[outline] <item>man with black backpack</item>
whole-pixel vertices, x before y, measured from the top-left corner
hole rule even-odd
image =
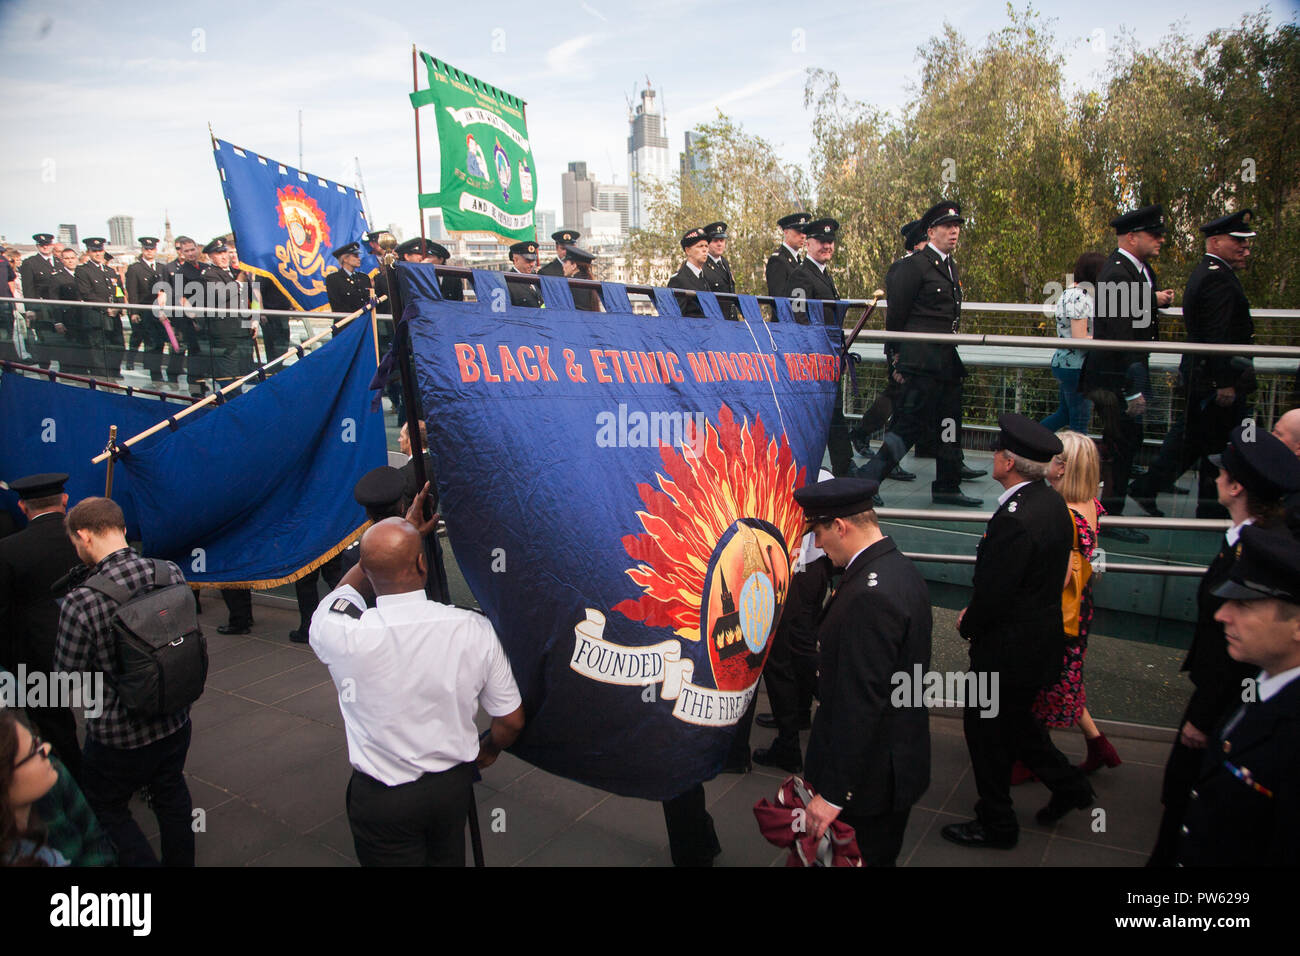
[[[67,513],[64,527],[88,573],[68,594],[61,608],[55,662],[57,671],[103,673],[106,679],[101,715],[87,719],[81,783],[85,796],[117,848],[121,865],[156,865],[158,861],[127,806],[133,794],[145,787],[159,824],[163,865],[193,866],[195,855],[191,797],[182,774],[192,733],[188,707],[201,694],[207,667],[206,647],[198,626],[190,591],[175,563],[142,559],[127,545],[124,512],[111,498],[86,498]]]

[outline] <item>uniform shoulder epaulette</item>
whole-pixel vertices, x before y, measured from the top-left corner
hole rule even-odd
[[[340,597],[334,600],[331,605],[329,610],[333,613],[342,613],[358,619],[362,617],[363,611],[357,607],[354,603],[345,598]]]
[[[1208,271],[1218,271],[1220,268],[1219,264],[1211,263],[1208,267]]]

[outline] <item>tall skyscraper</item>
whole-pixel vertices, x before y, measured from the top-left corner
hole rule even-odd
[[[595,183],[588,175],[586,162],[569,162],[567,171],[562,176],[563,227],[581,230],[583,213],[595,209]]]
[[[648,85],[640,93],[640,102],[629,116],[630,132],[628,140],[629,197],[630,227],[634,229],[647,228],[650,224],[650,187],[654,184],[667,182],[671,176],[671,159],[665,125],[654,90]]]
[[[684,135],[684,152],[679,156],[681,180],[684,182],[689,178],[698,185],[703,185],[703,179],[707,171],[707,161],[700,151],[700,144],[703,139],[702,135],[693,131],[686,131]]]
[[[58,228],[57,237],[57,241],[65,246],[75,246],[79,245],[78,227],[74,224],[60,224]]]
[[[598,211],[619,213],[621,238],[626,238],[630,227],[629,190],[627,185],[617,184],[601,184],[596,185],[595,207]]]
[[[108,219],[109,237],[109,243],[118,246],[132,246],[135,242],[135,238],[133,217],[125,215],[118,215]]]
[[[555,212],[552,210],[540,210],[535,210],[537,237],[540,242],[547,242],[556,230],[556,223]]]

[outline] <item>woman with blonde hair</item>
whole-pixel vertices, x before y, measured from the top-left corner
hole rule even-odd
[[[1087,709],[1083,670],[1089,631],[1094,614],[1092,557],[1096,549],[1099,517],[1105,512],[1099,500],[1100,456],[1093,440],[1078,432],[1065,429],[1057,432],[1064,449],[1053,461],[1048,480],[1067,502],[1075,527],[1074,545],[1062,596],[1062,613],[1067,642],[1061,675],[1056,682],[1040,691],[1033,706],[1033,713],[1046,727],[1057,729],[1078,725],[1085,737],[1088,755],[1079,768],[1090,773],[1103,766],[1114,768],[1122,763],[1115,749],[1096,725]],[[1027,769],[1018,764],[1012,777],[1016,783],[1030,778]]]

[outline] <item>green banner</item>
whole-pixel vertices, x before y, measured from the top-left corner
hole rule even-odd
[[[415,109],[431,105],[435,110],[441,162],[441,191],[419,195],[420,208],[441,208],[445,228],[452,232],[489,232],[511,242],[535,239],[535,168],[526,127],[524,101],[479,80],[427,54],[420,54],[428,70],[429,88],[409,95]]]

